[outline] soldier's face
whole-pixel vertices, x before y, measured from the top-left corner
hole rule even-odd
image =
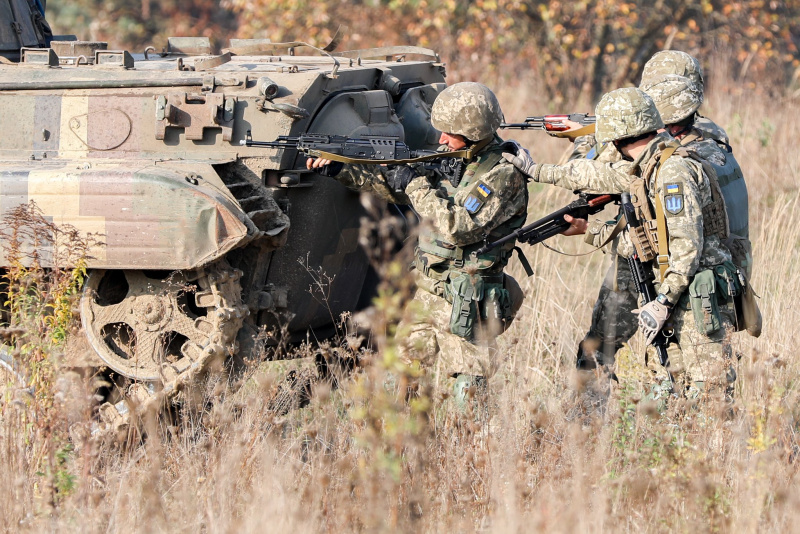
[[[443,132],[440,137],[439,143],[447,146],[450,151],[454,151],[462,149],[466,147],[466,141],[464,137],[460,135],[456,134],[449,134]]]

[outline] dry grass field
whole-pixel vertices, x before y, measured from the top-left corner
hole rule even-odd
[[[800,448],[800,360],[795,353],[800,322],[800,225],[797,218],[800,154],[791,141],[800,138],[798,99],[775,100],[747,90],[733,90],[724,68],[715,63],[704,113],[726,128],[748,182],[756,263],[753,282],[765,320],[764,333],[758,340],[741,333],[732,338],[739,360],[733,416],[710,404],[695,409],[674,401],[663,413],[642,398],[647,373],[641,369],[643,342],[638,334],[620,356],[620,383],[614,386],[605,414],[584,418],[575,392],[579,381],[573,369],[577,343],[589,325],[591,308],[608,264],[601,252],[578,257],[560,255],[540,245],[524,248],[536,274],[527,279],[515,259],[511,271],[525,289],[526,301],[512,328],[500,338],[500,369],[490,382],[490,420],[455,414],[441,388],[425,387],[420,397],[407,404],[387,385],[387,376],[401,383],[413,373],[399,365],[389,330],[399,314],[402,280],[381,297],[375,317],[377,354],[362,354],[355,372],[332,372],[333,380],[317,383],[307,406],[282,411],[271,400],[291,369],[310,367],[309,358],[266,364],[254,369],[236,393],[226,393],[222,383],[208,385],[209,403],[186,403],[176,418],[145,418],[146,439],[92,436],[91,386],[59,366],[59,347],[33,341],[25,354],[40,386],[32,395],[9,382],[0,411],[0,530],[11,532],[442,532],[727,532],[800,531],[798,472]],[[507,118],[587,109],[551,109],[534,83],[497,88]],[[529,222],[570,200],[570,192],[543,186],[532,188]],[[556,162],[566,145],[539,132],[516,136],[540,161]],[[558,237],[549,244],[570,254],[588,251],[581,240]],[[297,357],[313,352],[300,348]]]

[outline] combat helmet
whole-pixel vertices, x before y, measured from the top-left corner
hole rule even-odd
[[[460,82],[448,87],[439,94],[433,104],[431,112],[431,123],[437,129],[445,133],[461,135],[472,141],[479,141],[492,136],[499,127],[504,119],[498,100],[494,94],[488,87],[476,82]]]
[[[674,50],[657,51],[646,63],[643,68],[642,76],[640,86],[647,85],[651,85],[666,76],[675,75],[688,78],[692,81],[702,94],[704,90],[704,82],[702,69],[698,60],[685,52]]]
[[[609,92],[602,97],[595,110],[596,120],[596,131],[595,136],[598,143],[605,143],[627,138],[639,136],[663,128],[664,124],[652,98],[638,88],[623,88]]]
[[[653,100],[664,123],[669,124],[676,124],[694,114],[703,102],[703,91],[687,77],[672,75],[666,75],[650,84],[643,81],[639,88],[647,93]]]

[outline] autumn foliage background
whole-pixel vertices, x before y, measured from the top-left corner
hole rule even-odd
[[[641,395],[647,380],[639,364],[644,347],[638,334],[620,356],[616,385],[605,413],[584,418],[573,360],[607,264],[601,253],[569,258],[540,246],[524,248],[537,273],[528,279],[515,262],[511,269],[527,296],[513,327],[500,338],[501,370],[490,382],[491,422],[479,424],[452,411],[445,394],[425,390],[416,402],[405,403],[385,387],[388,378],[404,380],[410,371],[399,365],[390,335],[377,339],[381,352],[362,356],[358,367],[317,385],[307,406],[290,410],[271,401],[292,371],[302,373],[309,358],[261,366],[234,395],[210,383],[208,404],[183,408],[178,418],[142,421],[150,438],[121,443],[93,438],[92,380],[58,365],[59,338],[30,300],[25,349],[41,386],[32,395],[24,388],[6,388],[0,402],[0,531],[160,532],[533,532],[616,531],[635,532],[794,532],[800,526],[798,471],[800,448],[800,361],[798,357],[800,230],[800,154],[792,144],[799,136],[800,1],[507,1],[399,0],[352,2],[324,0],[190,1],[50,0],[47,16],[54,30],[140,52],[147,46],[164,47],[168,36],[206,35],[221,49],[230,37],[327,43],[342,25],[342,50],[410,43],[435,49],[447,65],[448,81],[478,80],[495,88],[508,119],[549,112],[589,111],[604,91],[637,83],[643,63],[657,50],[676,47],[700,58],[706,73],[706,100],[701,110],[726,129],[748,182],[756,266],[754,279],[765,321],[763,337],[734,336],[733,348],[740,357],[734,413],[711,406],[692,410],[677,403],[661,412]],[[396,321],[407,285],[390,264],[384,273],[393,286],[377,300],[378,317],[388,325]],[[540,161],[555,162],[567,146],[539,132],[515,135]],[[532,186],[529,221],[571,200],[568,191]],[[346,344],[300,349],[294,356],[349,354],[356,350]],[[551,245],[570,254],[588,252],[579,239],[555,238]],[[76,298],[80,280],[71,278],[50,292],[66,300]],[[41,271],[21,277],[23,290],[43,282]]]
[[[682,49],[708,61],[719,56],[725,59],[732,79],[740,86],[784,94],[786,88],[796,88],[800,53],[800,1],[755,0],[735,1],[707,0],[582,0],[570,1],[548,0],[370,0],[354,1],[332,0],[166,0],[75,0],[68,2],[50,0],[48,17],[58,32],[78,34],[84,38],[110,41],[138,52],[150,45],[165,46],[167,36],[204,35],[219,47],[227,45],[227,38],[268,38],[276,42],[297,40],[320,44],[328,42],[340,26],[346,27],[342,48],[356,49],[393,44],[412,44],[434,48],[448,64],[453,79],[480,79],[486,83],[512,83],[519,72],[529,72],[541,80],[548,97],[556,104],[582,99],[591,104],[607,89],[637,82],[644,63],[654,52],[664,48]]]

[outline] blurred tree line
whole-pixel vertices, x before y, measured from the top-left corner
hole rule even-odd
[[[532,71],[542,80],[554,101],[573,101],[581,96],[595,102],[605,89],[637,82],[644,62],[657,50],[677,47],[705,60],[722,54],[730,58],[730,76],[743,85],[763,87],[766,92],[782,92],[797,83],[800,72],[800,0],[369,0],[160,0],[52,0],[48,4],[48,18],[56,31],[104,41],[138,51],[151,44],[159,48],[165,45],[167,36],[207,35],[217,47],[227,46],[227,38],[268,38],[275,42],[297,40],[325,46],[340,25],[348,27],[340,48],[363,48],[394,44],[415,44],[435,49],[458,76],[503,81],[522,70]]]

